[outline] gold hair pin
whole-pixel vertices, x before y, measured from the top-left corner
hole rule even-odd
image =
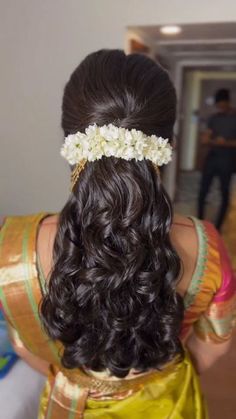
[[[78,163],[72,172],[71,177],[71,190],[72,192],[74,188],[80,175],[80,174],[84,168],[87,162],[87,161],[85,158]]]

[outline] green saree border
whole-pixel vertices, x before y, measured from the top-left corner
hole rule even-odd
[[[186,310],[191,306],[200,290],[200,287],[203,281],[204,272],[206,267],[208,252],[208,238],[204,224],[201,221],[194,217],[187,217],[192,220],[196,229],[198,240],[198,247],[199,247],[197,260],[195,269],[191,281],[184,297],[184,306]]]

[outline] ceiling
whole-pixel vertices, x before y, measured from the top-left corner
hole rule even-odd
[[[162,41],[179,40],[194,40],[205,39],[209,40],[222,39],[236,39],[236,22],[226,23],[222,22],[220,23],[212,23],[190,24],[177,24],[182,28],[182,32],[176,35],[164,35],[160,32],[160,28],[164,25],[148,26],[133,26],[128,28],[128,29],[141,31],[151,38],[156,40],[157,42]]]
[[[172,63],[180,60],[187,59],[197,60],[206,59],[214,61],[221,61],[223,66],[225,61],[236,60],[236,22],[230,22],[228,23],[221,23],[187,24],[179,25],[182,29],[181,33],[174,35],[165,35],[160,32],[161,25],[153,26],[134,26],[127,28],[133,33],[143,40],[143,42],[151,46],[152,50],[157,57],[162,57]]]

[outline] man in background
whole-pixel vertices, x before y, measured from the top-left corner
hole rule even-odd
[[[215,224],[216,227],[219,231],[224,221],[224,218],[228,208],[230,196],[230,185],[235,166],[236,136],[236,112],[231,106],[230,97],[230,93],[228,89],[219,89],[215,95],[215,101],[217,112],[210,117],[208,121],[208,128],[202,136],[202,144],[208,145],[210,148],[205,161],[200,187],[198,206],[198,217],[203,220],[204,216],[204,208],[206,198],[214,177],[218,176],[220,181],[221,199],[221,203]]]

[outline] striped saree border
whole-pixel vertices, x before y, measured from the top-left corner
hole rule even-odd
[[[51,393],[48,400],[48,404],[45,416],[45,419],[73,419],[82,418],[86,403],[89,392],[89,388],[84,388],[77,384],[70,383],[66,376],[65,377],[62,373],[58,373],[55,378],[52,388]]]
[[[193,326],[195,332],[199,338],[205,341],[217,343],[225,342],[231,338],[233,329],[235,325],[236,298],[235,291],[235,282],[228,257],[223,251],[224,246],[222,240],[214,226],[207,222],[202,222],[195,219],[196,227],[198,232],[200,251],[200,255],[194,275],[188,291],[185,317],[182,330],[182,337],[186,336],[189,329]]]
[[[9,219],[6,218],[4,223],[0,230],[0,300],[2,304],[4,311],[5,316],[7,317],[8,323],[9,321],[11,327],[17,327],[13,317],[12,317],[10,308],[9,308],[7,299],[3,290],[3,288],[1,285],[1,279],[3,275],[4,272],[3,267],[1,262],[3,261],[3,245],[7,231],[9,224]]]
[[[192,305],[195,299],[197,294],[199,293],[204,276],[204,271],[205,271],[208,253],[208,243],[207,236],[206,232],[202,223],[194,217],[190,217],[193,222],[196,229],[198,240],[198,254],[195,271],[194,272],[190,284],[184,297],[184,305],[186,310]]]
[[[22,252],[24,260],[24,264],[27,266],[28,274],[28,281],[25,281],[25,285],[34,316],[40,330],[47,342],[45,342],[48,346],[53,357],[54,362],[60,363],[58,352],[58,348],[56,347],[55,343],[51,341],[43,330],[39,315],[39,305],[42,297],[39,274],[40,275],[38,266],[37,265],[37,251],[36,247],[37,241],[37,237],[39,225],[41,221],[49,215],[44,213],[40,214],[34,225],[30,223],[27,226],[28,231],[26,236],[26,242],[23,241],[23,247]],[[27,241],[28,236],[28,243]]]
[[[215,294],[207,310],[203,314],[195,326],[195,331],[198,335],[200,337],[206,341],[213,341],[217,343],[225,342],[231,338],[233,330],[235,326],[236,314],[236,279],[224,243],[220,236],[218,236],[218,246],[220,258],[221,270],[221,283],[219,288]]]
[[[11,324],[18,332],[19,336],[26,348],[32,351],[35,355],[40,356],[49,362],[60,363],[57,346],[47,337],[42,328],[39,315],[39,306],[42,296],[38,278],[38,271],[36,263],[36,246],[38,227],[40,223],[48,214],[44,213],[40,213],[35,215],[24,217],[7,217],[5,228],[0,232],[2,258],[1,259],[0,293],[5,313]]]
[[[221,264],[218,246],[218,234],[213,225],[207,222],[203,222],[193,217],[191,217],[195,225],[199,244],[199,252],[195,270],[188,289],[184,297],[185,313],[181,334],[181,338],[185,339],[192,327],[194,327],[201,317],[204,312],[206,312],[215,294],[221,285],[222,279]]]

